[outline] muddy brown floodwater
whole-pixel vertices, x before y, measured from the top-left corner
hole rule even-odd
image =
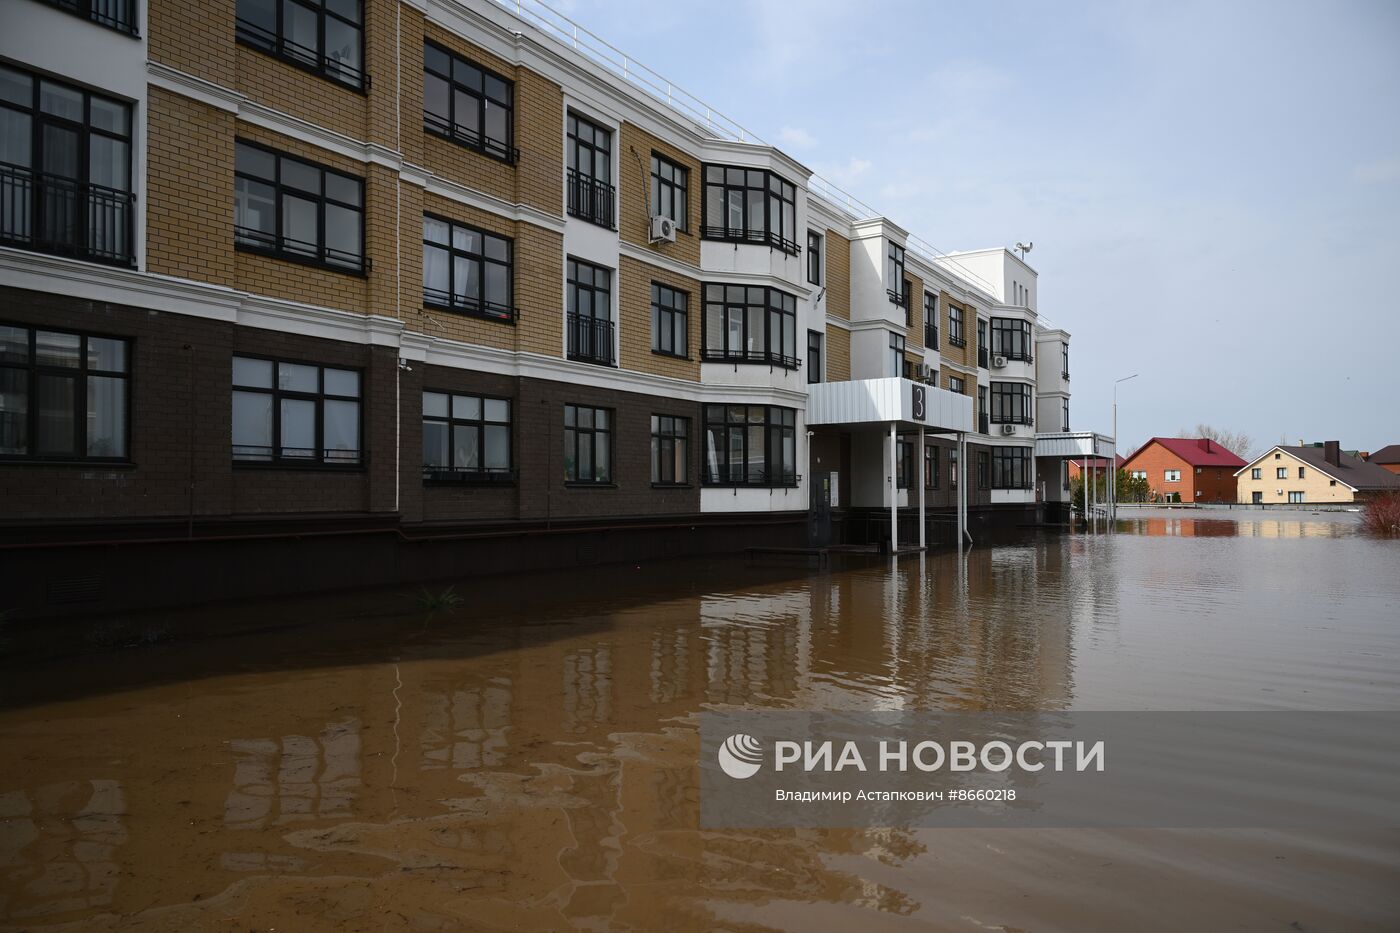
[[[699,831],[697,715],[711,709],[1400,709],[1400,544],[1362,537],[1352,515],[1191,519],[1168,513],[1130,518],[1116,536],[1044,533],[992,549],[813,570],[790,563],[674,562],[457,583],[459,606],[428,613],[404,592],[364,592],[6,631],[0,681],[0,928],[93,930],[813,929],[1394,931],[1400,923],[1400,831],[952,830]]]

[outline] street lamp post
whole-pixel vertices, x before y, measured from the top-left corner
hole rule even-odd
[[[1116,493],[1117,423],[1117,389],[1119,384],[1137,377],[1137,373],[1115,380],[1113,391],[1113,409],[1112,416],[1113,438],[1113,450],[1110,460],[1110,469],[1111,479],[1108,492],[1110,527],[1116,520],[1117,497]]]

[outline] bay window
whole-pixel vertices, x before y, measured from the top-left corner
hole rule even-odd
[[[707,283],[704,287],[703,357],[706,361],[762,363],[793,370],[799,367],[796,344],[796,298],[791,294],[769,287]]]
[[[796,485],[796,413],[794,409],[757,405],[705,405],[705,484],[713,486],[745,486],[778,487]]]
[[[1029,425],[1033,424],[1033,390],[1031,385],[1023,383],[991,381],[991,403],[990,422],[997,424],[1014,424]]]
[[[1031,322],[1023,320],[993,317],[991,321],[991,353],[995,356],[1004,356],[1009,359],[1029,362],[1033,360],[1033,338]]]
[[[1033,466],[1032,449],[1024,447],[995,447],[991,449],[992,461],[992,480],[991,485],[993,489],[1031,489],[1033,485]]]
[[[705,239],[764,244],[794,255],[799,252],[796,223],[796,189],[793,184],[767,170],[707,164],[704,168],[704,190],[702,235]]]

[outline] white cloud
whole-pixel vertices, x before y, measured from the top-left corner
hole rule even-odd
[[[816,169],[817,173],[837,185],[847,185],[868,173],[873,166],[873,161],[852,156],[845,164],[832,164],[818,165]]]
[[[778,134],[779,143],[798,149],[810,148],[816,145],[818,141],[806,129],[798,127],[783,126]]]

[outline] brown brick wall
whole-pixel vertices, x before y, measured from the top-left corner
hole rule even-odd
[[[227,88],[233,87],[236,73],[235,37],[235,18],[236,0],[148,0],[147,21],[148,54],[152,60]]]
[[[396,351],[298,336],[119,305],[6,289],[0,291],[5,321],[131,338],[129,466],[0,464],[0,495],[4,520],[97,520],[192,517],[196,520],[245,515],[385,512],[393,509],[393,429],[393,380],[397,362]],[[231,454],[231,358],[237,352],[359,368],[363,373],[362,443],[369,454],[362,470],[338,471],[233,466]]]
[[[1183,502],[1236,502],[1238,495],[1238,482],[1234,474],[1235,468],[1204,467],[1199,475],[1192,465],[1159,444],[1153,443],[1123,464],[1121,469],[1128,472],[1146,471],[1148,486],[1160,496],[1179,492]],[[1274,483],[1268,490],[1269,496],[1266,501],[1272,500],[1274,487],[1291,488],[1288,481],[1275,481],[1275,462],[1267,459],[1262,465],[1264,483]],[[1165,482],[1165,470],[1181,470],[1180,482]],[[1295,463],[1280,460],[1279,465],[1290,466],[1290,476],[1296,476]]]
[[[826,381],[848,381],[851,377],[850,331],[828,324],[826,331]]]
[[[147,265],[150,272],[230,286],[236,281],[236,261],[232,243],[233,191],[233,116],[224,112],[153,86],[149,90],[149,126],[147,210]]]
[[[829,228],[825,233],[826,266],[825,273],[825,285],[827,290],[825,296],[826,314],[831,318],[848,321],[850,317],[851,293],[850,270],[850,241]],[[849,352],[847,358],[849,363]]]
[[[632,124],[623,123],[620,133],[620,143],[616,153],[619,169],[619,235],[624,240],[698,267],[700,260],[699,230],[702,183],[701,165],[698,160]],[[649,217],[656,212],[655,205],[649,205],[651,181],[651,159],[653,151],[688,169],[687,212],[686,230],[678,232],[676,243],[649,244]]]
[[[697,280],[673,274],[667,270],[625,256],[620,259],[619,288],[621,368],[698,382],[700,378],[700,354],[702,299],[700,284]],[[653,352],[650,293],[653,280],[688,293],[687,331],[688,359],[682,359]]]

